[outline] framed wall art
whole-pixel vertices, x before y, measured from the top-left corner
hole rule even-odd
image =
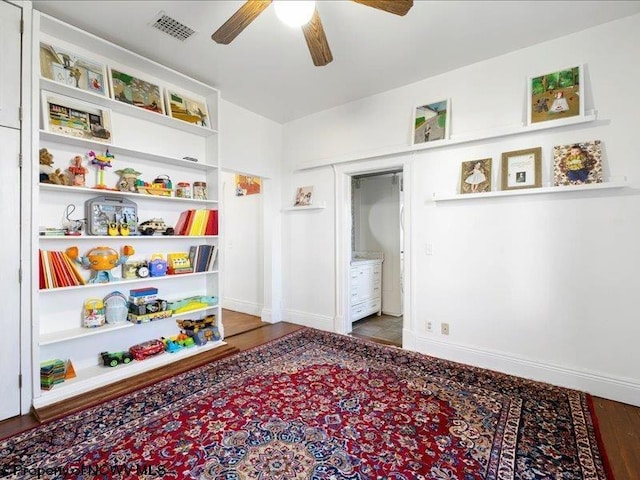
[[[261,178],[256,176],[250,176],[239,174],[235,174],[235,196],[244,196],[256,194],[261,194]]]
[[[43,130],[69,136],[87,139],[108,144],[112,144],[111,125],[111,110],[47,91],[42,91]]]
[[[527,149],[507,152],[502,153],[501,176],[501,190],[511,190],[529,188],[537,188],[542,186],[541,177],[541,147]]]
[[[602,183],[603,171],[601,157],[601,140],[597,140],[565,145],[554,146],[553,150],[554,160],[554,186],[578,185],[596,183]]]
[[[415,107],[413,113],[412,140],[412,144],[426,143],[449,138],[450,101],[448,99],[421,105]]]
[[[158,113],[165,114],[161,88],[157,85],[147,81],[138,78],[130,74],[114,68],[109,68],[109,76],[111,84],[111,97],[115,100]]]
[[[313,186],[307,186],[303,187],[297,187],[296,192],[294,205],[295,207],[304,206],[309,206],[312,204],[313,196]]]
[[[491,192],[492,165],[492,158],[484,158],[486,159],[481,159],[462,162],[461,169],[461,174],[460,193],[462,194],[472,193]]]
[[[533,76],[528,79],[528,124],[560,120],[577,116],[584,116],[583,73],[584,68],[581,64],[545,74]]]
[[[172,89],[166,89],[166,101],[167,111],[169,116],[186,122],[210,128],[210,122],[209,115],[205,99],[197,99],[189,95],[185,95]]]
[[[77,54],[69,50],[41,42],[40,45],[40,64],[41,76],[59,83],[104,96],[108,96],[107,77],[105,65],[98,62]]]

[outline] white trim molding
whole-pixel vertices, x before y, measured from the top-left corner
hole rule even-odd
[[[223,308],[226,309],[243,313],[256,316],[260,316],[263,309],[263,305],[252,302],[229,298],[223,298],[222,303]]]
[[[436,357],[514,375],[563,387],[584,391],[590,394],[640,407],[640,384],[629,379],[607,376],[601,373],[583,370],[575,370],[567,367],[535,361],[504,354],[499,352],[475,348],[464,345],[438,341],[414,334],[412,342],[403,342],[405,348]],[[410,336],[410,332],[404,330],[403,341]]]
[[[330,316],[321,315],[299,311],[286,309],[284,315],[286,321],[295,324],[332,332],[334,331],[334,318]]]

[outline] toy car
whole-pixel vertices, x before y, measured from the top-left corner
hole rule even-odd
[[[123,350],[122,352],[102,352],[101,355],[103,362],[104,366],[114,367],[121,363],[126,364],[130,363],[134,358],[132,354]]]
[[[130,347],[129,351],[133,356],[135,360],[143,360],[151,356],[163,353],[165,348],[164,343],[160,340],[150,340]]]
[[[168,227],[165,223],[163,219],[159,218],[153,218],[153,219],[142,222],[138,227],[140,234],[150,236],[157,232],[166,235],[174,235],[174,228]]]

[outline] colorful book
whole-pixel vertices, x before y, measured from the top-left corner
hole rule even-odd
[[[209,210],[209,214],[208,216],[207,223],[205,231],[205,235],[218,235],[218,210]]]

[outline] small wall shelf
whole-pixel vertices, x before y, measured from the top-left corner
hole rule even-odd
[[[183,167],[201,170],[215,170],[218,166],[199,162],[164,156],[147,152],[119,146],[116,144],[108,144],[77,137],[73,137],[43,130],[39,130],[39,134],[42,141],[58,143],[84,148],[88,150],[97,150],[99,151],[109,149],[110,153],[117,155],[129,156],[144,160],[149,160],[154,162],[175,165]]]
[[[593,184],[565,186],[557,186],[500,191],[495,191],[483,193],[444,195],[434,193],[432,200],[436,202],[442,201],[465,200],[511,196],[529,195],[553,193],[561,193],[581,191],[622,188],[628,186],[626,179],[622,181],[608,182]]]
[[[41,183],[40,186],[40,190],[60,191],[82,193],[88,193],[96,195],[121,196],[130,197],[134,197],[139,199],[152,200],[168,201],[215,205],[219,202],[216,200],[202,200],[189,198],[171,197],[167,196],[143,194],[132,192],[124,192],[112,190],[106,190],[83,187],[66,186],[53,184]]]
[[[323,202],[317,205],[300,206],[286,207],[282,209],[282,212],[303,211],[306,210],[318,210],[325,209],[327,204]]]

